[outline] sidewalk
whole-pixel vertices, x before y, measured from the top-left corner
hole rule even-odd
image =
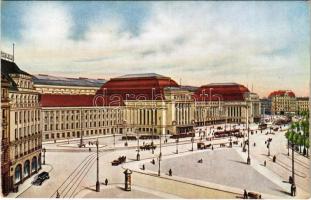
[[[18,197],[27,190],[31,187],[33,186],[32,183],[32,182],[37,175],[44,171],[49,172],[53,170],[53,167],[50,165],[42,165],[42,169],[36,174],[35,174],[29,178],[21,184],[20,184],[18,188],[18,192],[16,193],[12,193],[14,192],[9,193],[7,197],[6,195],[6,198],[16,198]],[[36,187],[35,185],[34,187]]]

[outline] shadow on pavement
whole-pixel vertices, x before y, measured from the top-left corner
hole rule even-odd
[[[291,193],[283,190],[278,189],[274,189],[274,190],[287,195],[290,196],[291,196]]]
[[[230,160],[228,161],[230,161],[238,163],[247,165],[247,163],[242,161]]]

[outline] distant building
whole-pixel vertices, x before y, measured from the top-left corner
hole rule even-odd
[[[309,112],[309,107],[310,103],[309,101],[309,97],[298,97],[296,98],[297,108],[297,112],[298,114],[302,112]]]
[[[214,83],[202,86],[196,91],[195,96],[197,102],[205,102],[208,104],[204,107],[214,106],[207,111],[211,113],[211,118],[207,118],[208,121],[215,121],[222,122],[226,121],[232,123],[246,123],[248,118],[250,123],[254,122],[258,122],[260,119],[260,103],[258,95],[249,91],[249,89],[242,85],[235,83]],[[204,117],[200,117],[199,124],[204,124]]]
[[[267,98],[262,98],[264,99],[260,99],[261,107],[261,114],[263,114],[270,115],[271,113],[271,108],[272,106],[271,99]]]
[[[1,59],[1,73],[12,82],[9,86],[9,97],[10,103],[9,122],[9,163],[10,167],[9,174],[9,180],[6,179],[4,189],[11,191],[21,183],[36,173],[41,169],[41,160],[42,136],[40,120],[41,110],[39,103],[39,94],[34,88],[31,75],[23,71],[11,60]]]
[[[12,84],[12,80],[3,73],[1,73],[1,126],[2,130],[1,139],[1,178],[2,192],[4,196],[8,194],[10,190],[10,166],[10,131],[9,133],[10,126],[9,128],[10,122],[10,112],[9,97],[9,93],[8,91],[11,83]]]
[[[292,91],[288,90],[280,90],[272,92],[271,92],[268,98],[271,100],[271,110],[272,114],[282,114],[280,115],[287,114],[295,114],[297,109],[296,104],[296,99],[295,95]]]
[[[78,95],[94,95],[98,89],[102,86],[102,84],[106,82],[104,79],[92,79],[80,77],[78,78],[70,78],[53,76],[49,75],[40,74],[38,75],[34,75],[33,78],[34,85],[37,91],[42,94],[57,94]]]

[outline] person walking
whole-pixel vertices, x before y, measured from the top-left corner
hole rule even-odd
[[[106,177],[105,182],[106,187],[108,184],[108,179]]]
[[[169,176],[172,176],[172,171],[173,170],[169,169]]]
[[[60,195],[58,189],[56,193],[56,198],[60,198]]]
[[[246,189],[244,189],[244,193],[243,197],[244,199],[248,199],[248,195]]]

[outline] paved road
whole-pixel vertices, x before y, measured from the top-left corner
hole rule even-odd
[[[226,149],[210,151],[203,153],[198,153],[181,157],[172,158],[167,160],[163,160],[161,169],[167,173],[169,169],[172,169],[174,175],[197,180],[201,180],[237,188],[244,188],[248,190],[261,192],[279,196],[287,196],[282,189],[251,167],[245,163],[236,151],[236,150],[227,148]],[[145,165],[147,170],[157,171],[159,167],[148,162]],[[197,163],[201,158],[204,163]]]

